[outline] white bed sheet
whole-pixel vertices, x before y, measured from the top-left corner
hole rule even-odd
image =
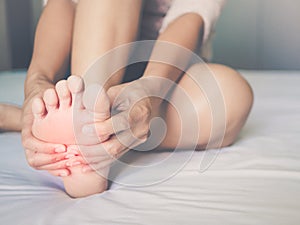
[[[106,224],[130,225],[139,224],[204,224],[208,225],[221,224],[270,224],[295,225],[300,223],[300,72],[250,71],[241,71],[252,85],[255,95],[255,102],[253,110],[248,121],[236,143],[232,146],[223,149],[209,169],[203,173],[199,173],[198,169],[200,160],[205,152],[197,152],[187,166],[167,181],[158,184],[141,187],[130,187],[113,183],[107,192],[81,199],[72,199],[65,194],[61,180],[45,173],[31,169],[26,162],[18,133],[10,133],[0,134],[0,224],[33,225],[44,224],[78,224],[83,225]],[[8,72],[0,74],[0,101],[12,102],[18,104],[22,101],[22,84],[24,80],[24,72]],[[142,183],[159,177],[165,168],[158,167],[148,171],[143,170],[132,172],[126,170],[120,171],[116,170],[113,177],[120,182]],[[163,159],[170,153],[162,152],[144,154],[138,153],[132,153],[129,157],[132,161],[141,162],[150,159]],[[178,160],[187,153],[179,152],[175,156]],[[210,152],[217,153],[217,149]]]

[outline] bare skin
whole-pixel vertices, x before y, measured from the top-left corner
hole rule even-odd
[[[4,104],[0,104],[0,132],[3,131],[14,131],[18,132],[21,131],[21,117],[22,113],[20,107],[15,106],[11,105]]]
[[[71,45],[72,47],[72,74],[82,75],[93,60],[110,49],[120,44],[129,42],[134,40],[136,35],[141,6],[142,1],[136,0],[130,0],[133,2],[107,1],[80,1],[76,10],[76,22],[74,22],[75,14],[75,5],[67,0],[53,0],[48,2],[38,26],[33,57],[28,73],[25,89],[26,98],[23,110],[23,142],[29,164],[36,169],[47,170],[54,175],[63,177],[66,189],[69,195],[76,197],[80,197],[104,191],[104,187],[100,188],[95,184],[103,182],[98,175],[94,185],[85,184],[85,188],[77,188],[84,184],[81,180],[72,179],[77,171],[81,175],[81,170],[71,170],[67,164],[69,160],[65,158],[61,160],[65,153],[65,143],[59,143],[63,145],[51,144],[52,138],[47,139],[44,131],[42,141],[33,135],[32,126],[34,121],[32,113],[29,110],[33,101],[39,101],[44,97],[46,89],[53,88],[55,81],[60,79],[59,77],[71,53]],[[52,22],[50,14],[54,15],[57,20],[61,19],[64,23],[57,23],[60,27],[61,31],[57,31],[56,35],[51,34],[44,36],[47,31],[52,30]],[[106,88],[119,83],[122,78],[121,74],[107,83]],[[97,76],[91,82],[85,81],[86,85],[107,79],[105,77]],[[113,29],[108,25],[107,20],[100,17],[110,17],[111,23],[119,24]],[[118,10],[124,13],[120,16],[119,11],[110,12],[108,8],[115,8],[124,9],[124,6],[131,10]],[[105,68],[98,73],[105,74]],[[49,154],[57,153],[56,156],[47,155],[46,152]],[[43,48],[55,44],[52,48]],[[101,29],[94,29],[95,26],[103,28]],[[44,126],[43,130],[47,130],[48,126]],[[64,45],[57,49],[59,44]],[[38,92],[35,88],[39,85]],[[86,178],[90,174],[85,174]],[[100,14],[98,10],[102,10]],[[65,13],[59,14],[64,11]]]
[[[32,110],[35,118],[33,124],[32,131],[34,136],[41,140],[56,143],[63,143],[67,145],[78,143],[89,145],[100,143],[99,138],[90,138],[85,136],[81,133],[82,127],[85,124],[93,123],[95,121],[103,121],[109,117],[109,101],[105,95],[99,97],[98,105],[95,108],[99,111],[95,112],[89,106],[91,105],[89,100],[93,98],[88,96],[83,99],[83,83],[80,77],[71,76],[67,81],[63,80],[57,83],[54,89],[49,89],[45,91],[43,98],[36,98],[33,103]],[[102,192],[106,189],[107,181],[105,177],[104,178],[100,176],[94,171],[87,173],[82,173],[82,167],[79,161],[69,161],[66,165],[68,166],[71,173],[69,176],[63,178],[64,182],[65,188],[70,195],[74,197],[78,197],[78,192],[80,189],[80,197],[86,196],[95,193]],[[66,158],[76,158],[74,157],[80,153],[68,150]],[[108,167],[100,172],[107,175]],[[86,95],[93,95],[98,93],[86,93]],[[96,90],[97,92],[102,90]]]
[[[96,140],[91,146],[87,146],[86,137],[91,137],[83,135],[82,143],[76,142],[74,139],[74,122],[70,120],[72,113],[76,112],[76,108],[71,102],[71,96],[75,96],[74,89],[69,85],[69,94],[67,98],[53,96],[53,100],[46,97],[43,101],[46,107],[42,104],[34,103],[33,110],[36,118],[33,127],[33,131],[36,137],[39,137],[39,129],[42,134],[45,129],[49,132],[49,127],[54,131],[46,134],[41,139],[46,139],[56,138],[60,132],[69,133],[72,135],[62,135],[63,139],[61,142],[68,143],[78,151],[85,151],[84,155],[85,159],[79,156],[72,157],[70,161],[70,166],[71,176],[64,178],[66,190],[73,196],[78,197],[80,191],[80,197],[104,191],[107,185],[105,175],[108,175],[110,163],[124,154],[132,146],[119,144],[116,139],[105,141],[107,137],[102,138],[97,146]],[[249,113],[252,105],[253,98],[251,89],[246,81],[235,71],[225,66],[210,64],[209,66],[218,82],[224,98],[227,119],[226,124],[226,131],[223,142],[219,145],[213,145],[209,147],[227,146],[233,143],[240,130],[244,124]],[[212,110],[203,92],[187,74],[182,78],[178,84],[188,95],[196,109],[197,115],[201,129],[201,135],[197,144],[199,150],[205,148],[210,138],[212,126]],[[178,115],[176,111],[170,104],[165,109],[166,113],[158,115],[166,120],[167,126],[167,132],[165,138],[159,147],[163,149],[170,149],[178,147],[178,141],[181,135],[181,123],[189,123],[191,110],[187,110],[185,114]],[[113,127],[109,128],[109,118],[105,119],[105,117],[94,120],[87,115],[85,115],[83,123],[78,127],[82,128],[84,124],[97,123],[102,123],[101,131],[113,129]],[[182,100],[175,89],[171,101],[178,104],[183,104]],[[94,108],[105,110],[105,102],[102,97],[102,101],[98,101],[99,106]],[[101,151],[107,151],[114,157],[109,157],[101,156]],[[61,85],[56,85],[56,93],[66,92],[61,90]],[[194,65],[188,72],[192,70],[196,71],[201,65]],[[76,104],[82,105],[80,110],[87,110],[80,101]],[[51,124],[59,121],[65,121],[57,124],[54,129]],[[55,102],[54,108],[50,109],[49,102]],[[137,118],[140,116],[133,111],[132,118]],[[111,102],[113,99],[112,94],[107,94]],[[84,172],[82,168],[90,168],[89,172]],[[133,125],[130,130],[137,135]],[[189,148],[189,142],[188,144],[179,147]],[[74,79],[74,75],[68,79],[70,80]],[[102,113],[98,112],[102,115],[106,112],[102,110]],[[90,138],[87,143],[92,143]],[[101,137],[100,134],[93,137]],[[58,101],[60,106],[57,109]],[[47,114],[45,116],[45,110],[47,110]],[[74,154],[71,150],[70,154]]]
[[[125,4],[118,1],[80,1],[75,12],[75,5],[68,0],[51,0],[45,9],[38,26],[35,43],[35,47],[25,86],[25,98],[22,117],[22,137],[28,163],[34,168],[48,171],[54,175],[63,177],[66,190],[72,197],[81,197],[101,192],[106,189],[106,180],[94,172],[91,167],[101,170],[106,174],[112,161],[112,157],[104,160],[102,155],[105,149],[113,158],[117,158],[133,147],[141,143],[138,142],[124,146],[116,138],[112,124],[113,119],[120,117],[121,113],[110,118],[93,120],[93,124],[96,129],[95,134],[88,137],[87,142],[77,143],[74,139],[73,127],[70,113],[74,110],[74,94],[86,94],[80,90],[71,85],[72,76],[68,81],[60,82],[55,86],[56,81],[61,79],[72,53],[72,74],[82,76],[93,60],[116,46],[135,40],[142,1],[132,0],[132,4]],[[231,144],[235,139],[246,119],[251,107],[253,99],[252,92],[246,81],[235,71],[224,66],[216,65],[209,65],[223,93],[227,112],[226,131],[223,146]],[[175,82],[180,78],[177,84],[185,90],[193,101],[202,128],[198,146],[200,150],[207,144],[211,126],[209,122],[211,118],[210,108],[201,91],[187,75],[181,73],[177,68],[167,65],[156,63],[149,63],[143,77],[148,78],[154,74],[158,77],[166,78]],[[188,13],[174,21],[157,40],[171,42],[194,52],[197,47],[198,41],[203,35],[203,20],[199,15]],[[147,98],[137,104],[130,114],[130,127],[136,137],[144,142],[149,130],[149,122],[153,114],[160,111],[163,106],[162,101],[155,101]],[[177,145],[180,127],[180,121],[177,114],[171,106],[167,106],[164,118],[168,126],[168,131],[165,139],[161,144],[161,148],[172,148]],[[104,85],[110,104],[125,85],[119,85],[123,75],[122,70]],[[92,109],[83,101],[76,104],[85,106],[84,113],[89,110],[93,115],[93,119],[97,113],[106,108],[104,99],[97,101],[96,106]],[[105,67],[91,80],[84,80],[86,86],[106,80],[107,76]],[[58,136],[48,135],[46,131],[51,129],[54,120],[67,121],[69,125],[58,122],[55,129],[58,133],[62,130],[66,133]],[[121,135],[131,143],[130,129],[120,130]],[[158,88],[154,86],[147,86],[137,89],[137,92],[146,90],[155,93]],[[84,150],[85,159],[77,155],[79,146]],[[153,57],[163,51],[157,45],[153,51]],[[181,99],[176,97],[176,89],[171,97],[180,104]],[[83,118],[87,119],[79,127],[91,122],[88,117]],[[107,9],[116,7],[120,9],[113,12]],[[124,96],[123,102],[127,101],[132,96]],[[181,60],[180,56],[175,58],[174,64],[178,63],[175,59]],[[188,114],[181,119],[189,120]],[[125,8],[130,6],[130,10],[120,10]],[[189,69],[197,70],[197,65]],[[123,12],[120,16],[118,11]]]
[[[39,170],[46,170],[54,175],[63,177],[68,176],[71,172],[65,167],[66,147],[62,144],[43,142],[32,135],[32,126],[34,119],[32,111],[32,103],[35,98],[41,98],[46,90],[50,88],[54,88],[55,82],[63,78],[66,71],[69,60],[72,42],[73,28],[75,13],[75,4],[68,0],[50,0],[44,9],[39,21],[36,32],[32,59],[28,70],[24,88],[25,98],[22,110],[22,140],[27,160],[30,166]],[[49,167],[49,163],[56,166]]]

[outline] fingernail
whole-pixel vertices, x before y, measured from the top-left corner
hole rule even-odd
[[[68,154],[64,157],[67,159],[69,159],[75,157],[75,155],[73,154]]]
[[[94,134],[94,130],[93,126],[89,125],[87,125],[83,127],[82,130],[83,133],[89,135]]]
[[[66,151],[66,150],[65,146],[59,146],[55,148],[55,152],[58,153],[62,153]]]

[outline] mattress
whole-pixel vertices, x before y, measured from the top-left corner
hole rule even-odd
[[[65,193],[61,179],[50,175],[43,171],[36,171],[27,165],[19,133],[0,133],[0,224],[14,224],[18,225],[75,224],[85,225],[104,224],[130,225],[141,224],[204,224],[208,225],[231,224],[249,224],[296,225],[300,224],[300,87],[300,72],[284,71],[240,71],[250,83],[255,93],[255,103],[251,114],[236,143],[228,148],[209,150],[210,155],[216,156],[207,170],[203,171],[198,168],[207,152],[178,151],[172,154],[168,152],[131,152],[126,156],[126,160],[136,165],[148,163],[152,165],[172,157],[164,166],[152,166],[147,169],[112,168],[112,182],[107,192],[79,199],[72,199]],[[23,98],[23,85],[25,73],[21,71],[15,72],[4,72],[0,74],[0,102],[9,102],[20,105]]]

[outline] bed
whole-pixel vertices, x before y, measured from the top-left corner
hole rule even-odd
[[[40,225],[53,224],[57,225],[72,224],[85,225],[108,224],[127,225],[154,224],[204,224],[208,225],[221,224],[249,224],[300,225],[300,71],[240,71],[253,87],[255,95],[255,103],[251,114],[236,143],[221,150],[211,150],[211,154],[217,155],[216,159],[205,172],[199,172],[199,161],[205,152],[196,152],[183,168],[173,176],[163,182],[151,185],[129,186],[122,184],[133,183],[147,184],[148,179],[152,180],[159,177],[164,168],[158,167],[146,172],[137,170],[133,172],[125,170],[115,170],[113,176],[116,182],[112,182],[109,190],[104,193],[80,199],[73,199],[65,194],[61,180],[42,171],[35,171],[27,165],[22,147],[20,133],[0,133],[0,225],[12,224],[19,225]],[[25,74],[24,70],[0,73],[0,102],[8,102],[20,104],[23,98],[23,85]],[[158,160],[166,157],[167,152],[143,153],[134,152],[127,157],[138,163],[149,159]],[[174,156],[180,159],[186,152],[179,152]]]

